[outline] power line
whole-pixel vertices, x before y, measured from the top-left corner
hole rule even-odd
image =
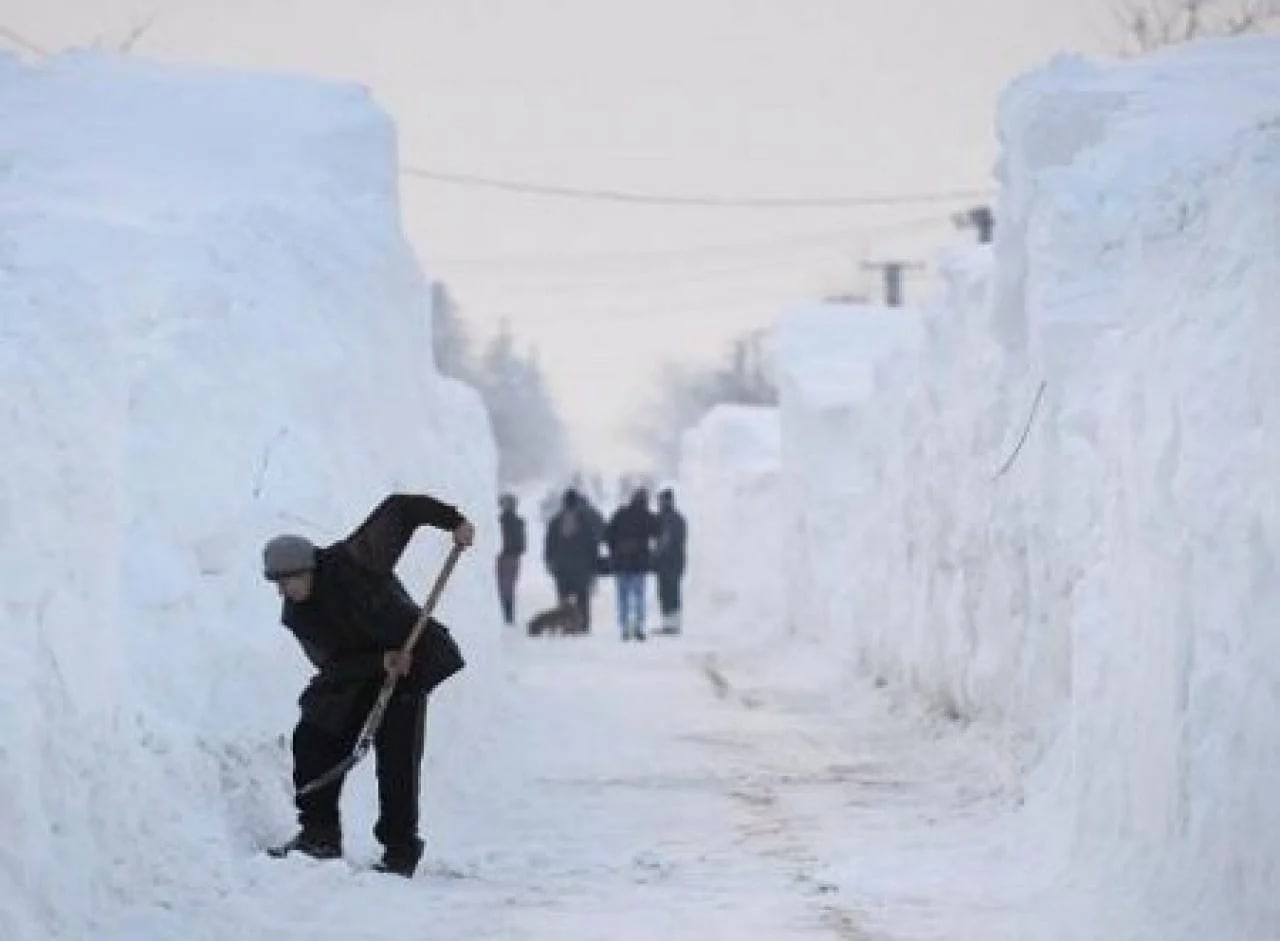
[[[850,252],[838,244],[829,243],[812,247],[743,257],[701,258],[674,258],[662,265],[652,264],[633,267],[599,266],[577,272],[573,269],[558,269],[549,266],[487,271],[482,273],[486,283],[525,285],[561,284],[567,287],[587,285],[612,285],[669,283],[673,278],[677,284],[690,278],[702,279],[708,276],[727,275],[784,268],[798,270],[828,260],[843,258]],[[442,272],[442,280],[459,280],[454,276]],[[448,266],[433,266],[433,270],[443,271]]]
[[[503,289],[502,294],[517,290],[522,300],[581,295],[585,298],[604,292],[626,291],[628,297],[654,297],[699,286],[706,287],[732,283],[740,286],[766,278],[778,282],[812,277],[813,271],[800,271],[789,258],[767,262],[738,263],[666,275],[637,272],[563,280],[563,274],[558,279],[545,282],[534,281],[523,286]],[[473,287],[468,293],[469,298],[484,292]]]
[[[622,264],[661,265],[719,256],[774,256],[826,249],[833,245],[888,232],[947,225],[948,218],[937,214],[881,224],[795,235],[789,237],[650,250],[466,257],[432,256],[431,263],[443,266],[494,268],[529,268],[540,269],[565,266],[597,268]]]
[[[747,317],[760,316],[772,321],[780,309],[812,302],[821,303],[811,296],[798,297],[794,295],[783,301],[765,298],[748,303],[739,301],[711,302],[693,306],[667,306],[648,304],[637,306],[620,306],[614,303],[593,305],[592,311],[599,316],[590,321],[605,330],[616,329],[602,321],[611,316],[648,320],[681,317],[688,319],[731,313]],[[529,308],[509,309],[498,304],[490,306],[475,305],[475,310],[483,309],[487,317],[497,317],[523,323],[547,319],[543,312],[532,312]]]
[[[849,253],[830,238],[823,243],[781,251],[776,249],[750,259],[730,256],[718,259],[681,258],[679,250],[659,268],[648,267],[619,269],[600,266],[583,276],[544,265],[487,273],[482,282],[471,282],[463,292],[470,301],[487,293],[507,294],[516,291],[523,300],[544,300],[552,298],[569,298],[596,306],[599,302],[590,299],[604,292],[625,291],[628,298],[660,299],[694,289],[735,284],[740,289],[764,279],[776,284],[799,281],[808,283],[845,265],[841,259]],[[863,267],[883,268],[889,306],[901,303],[903,278],[926,267],[915,263],[893,262],[876,265],[864,263]],[[910,225],[947,223],[933,217],[908,221]],[[455,284],[463,283],[445,272],[442,280]],[[878,229],[849,230],[865,237]],[[655,259],[639,258],[653,265]]]
[[[991,194],[990,189],[975,189],[906,194],[865,196],[801,197],[751,197],[646,193],[606,188],[586,188],[536,183],[432,170],[411,166],[402,166],[399,171],[404,175],[436,182],[538,196],[634,204],[710,208],[744,208],[767,209],[790,208],[842,208],[914,204],[932,202],[951,202],[985,197]]]

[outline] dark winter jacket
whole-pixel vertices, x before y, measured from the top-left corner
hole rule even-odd
[[[505,510],[500,514],[501,540],[500,556],[517,558],[523,555],[526,550],[526,529],[524,520],[514,512],[509,510]]]
[[[588,526],[597,545],[605,540],[606,521],[600,511],[591,503],[585,500],[581,504],[582,510],[585,515]]]
[[[544,559],[553,576],[562,581],[576,583],[589,581],[595,573],[598,551],[598,541],[588,518],[583,512],[580,504],[560,510],[550,521],[547,527],[544,543]]]
[[[654,566],[657,571],[679,574],[684,570],[686,558],[687,526],[685,519],[677,510],[673,507],[660,510],[657,517],[658,531],[654,549]]]
[[[299,699],[304,718],[324,728],[339,729],[350,722],[350,713],[365,686],[384,678],[383,654],[402,646],[422,613],[393,571],[415,530],[424,525],[452,531],[465,519],[455,508],[423,495],[394,495],[385,499],[359,528],[342,541],[318,550],[311,596],[304,602],[284,601],[280,620],[296,637],[318,672]],[[446,628],[432,619],[414,647],[411,671],[401,682],[405,688],[427,692],[463,667],[462,657]]]
[[[646,573],[652,569],[651,541],[657,536],[657,519],[643,502],[633,502],[615,512],[606,529],[606,539],[608,543],[612,572],[624,574]]]

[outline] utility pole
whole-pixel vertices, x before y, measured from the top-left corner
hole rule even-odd
[[[908,270],[922,270],[925,266],[919,263],[897,260],[876,263],[862,262],[862,270],[878,270],[883,272],[885,304],[891,307],[902,307],[903,293],[902,289],[904,272]]]
[[[978,206],[953,214],[952,218],[953,224],[962,229],[971,228],[976,230],[979,243],[986,244],[992,241],[994,226],[994,214],[988,206]]]

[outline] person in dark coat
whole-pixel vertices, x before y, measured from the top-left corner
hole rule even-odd
[[[423,752],[425,709],[428,692],[464,665],[460,654],[444,626],[431,619],[409,658],[399,652],[422,613],[393,571],[416,529],[424,525],[451,532],[456,545],[471,546],[475,529],[456,509],[429,496],[398,494],[387,497],[350,536],[321,549],[302,536],[276,536],[264,546],[264,577],[275,583],[283,600],[281,618],[318,671],[299,698],[301,716],[293,735],[294,786],[299,790],[349,755],[387,674],[399,678],[375,740],[380,815],[373,832],[385,849],[379,870],[411,877],[424,849],[418,834],[419,770]],[[316,858],[335,858],[343,853],[339,803],[342,779],[296,799],[300,832],[271,853],[280,857],[294,850]]]
[[[594,544],[593,554],[599,557],[600,547],[604,540],[606,525],[603,515],[594,505],[591,501],[579,493],[580,505]],[[600,572],[599,566],[595,564],[589,583],[589,594],[594,597]]]
[[[623,641],[633,639],[645,641],[645,577],[652,567],[652,542],[657,534],[657,520],[649,508],[647,489],[639,488],[635,492],[630,502],[615,512],[606,527],[606,541],[608,545],[612,572],[616,583],[619,624]]]
[[[579,611],[584,632],[590,630],[590,588],[596,569],[598,550],[598,540],[583,509],[581,499],[576,490],[571,488],[564,491],[561,510],[549,521],[544,542],[544,560],[555,583],[558,600],[562,605],[572,598]]]
[[[525,521],[516,513],[517,501],[513,494],[504,494],[500,500],[501,513],[499,518],[501,533],[501,546],[496,561],[496,580],[505,624],[510,625],[514,623],[515,596],[521,557],[526,549],[526,532]]]
[[[674,492],[669,488],[659,492],[659,509],[657,517],[657,536],[654,548],[654,568],[657,580],[658,597],[662,620],[661,632],[669,634],[679,634],[681,629],[681,582],[686,562],[687,524],[683,515],[676,509]]]

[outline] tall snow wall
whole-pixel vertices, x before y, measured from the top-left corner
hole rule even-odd
[[[260,545],[274,532],[298,531],[323,544],[345,535],[388,491],[425,491],[440,495],[483,523],[493,508],[494,456],[485,413],[472,391],[437,376],[431,360],[429,293],[398,225],[394,129],[362,89],[283,78],[160,67],[133,60],[77,55],[28,66],[0,58],[0,432],[6,454],[0,508],[4,640],[0,650],[0,938],[119,936],[129,906],[163,905],[166,887],[185,885],[225,893],[257,841],[288,833],[291,812],[287,737],[307,668],[278,622],[279,600],[260,576]],[[464,797],[482,766],[488,703],[484,678],[498,650],[487,565],[468,559],[441,606],[471,664],[433,698],[427,782],[437,808]],[[447,534],[420,535],[401,570],[419,597],[448,545]],[[492,551],[486,526],[476,556]]]
[[[1280,282],[1280,43],[1271,38],[1197,44],[1118,65],[1063,59],[1011,86],[1000,107],[1002,188],[995,251],[955,252],[943,260],[944,296],[920,312],[830,307],[794,313],[777,329],[788,522],[800,547],[788,586],[792,614],[860,670],[915,690],[950,713],[1005,722],[1028,742],[1027,758],[1061,748],[1067,770],[1060,788],[1079,855],[1126,885],[1145,885],[1153,905],[1186,909],[1188,935],[1261,938],[1280,935],[1280,904],[1272,890],[1280,864],[1280,812],[1274,798],[1280,763],[1280,636],[1274,629],[1280,585],[1280,332],[1275,285]]]
[[[996,315],[1026,324],[1027,359],[1046,386],[1046,420],[1035,442],[1045,537],[1039,546],[1047,621],[1069,629],[1071,641],[1071,753],[1077,829],[1085,850],[1106,853],[1118,845],[1192,890],[1192,897],[1239,914],[1244,937],[1280,934],[1280,902],[1272,891],[1280,868],[1280,812],[1274,799],[1280,761],[1280,637],[1274,629],[1280,590],[1280,326],[1275,287],[1280,281],[1280,40],[1261,39],[1196,45],[1127,66],[1099,69],[1068,61],[1010,89],[1002,110],[1007,186],[1000,211],[1009,229],[997,270]]]
[[[684,615],[690,637],[699,640],[713,639],[717,643],[749,646],[773,641],[785,632],[785,593],[780,558],[782,532],[779,423],[777,409],[763,406],[723,405],[714,408],[682,437],[679,472],[681,509],[690,523],[687,582],[697,590],[690,592]]]

